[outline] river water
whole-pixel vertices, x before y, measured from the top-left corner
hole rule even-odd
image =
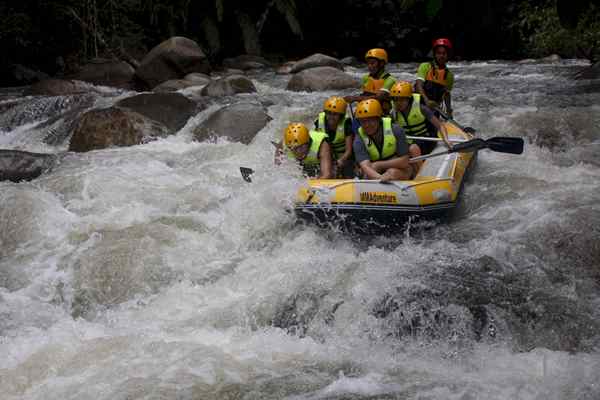
[[[312,121],[325,98],[335,93],[297,93],[284,90],[289,77],[263,72],[251,76],[273,119],[249,146],[220,140],[207,143],[193,142],[191,132],[215,107],[196,115],[177,135],[143,145],[66,155],[53,171],[29,183],[0,182],[0,391],[2,399],[462,399],[600,399],[600,93],[598,81],[573,81],[570,77],[585,62],[566,60],[553,64],[494,61],[453,63],[456,79],[454,98],[455,117],[460,123],[474,127],[481,137],[519,136],[527,142],[522,156],[483,151],[464,191],[456,217],[449,223],[409,227],[401,234],[359,237],[299,224],[288,210],[301,176],[290,168],[274,168],[270,140],[277,140],[288,121]],[[1,116],[0,147],[41,152],[64,152],[68,141],[47,143],[48,127],[37,124],[86,102],[101,108],[131,94],[102,87],[97,95],[21,98],[17,111]],[[390,70],[397,78],[412,79],[417,64],[396,64]],[[256,169],[252,185],[241,181],[239,166]],[[3,90],[2,102],[18,96],[18,90]],[[350,69],[358,77],[364,70]]]

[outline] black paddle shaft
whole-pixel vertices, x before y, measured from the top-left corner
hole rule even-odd
[[[478,138],[454,145],[451,150],[451,152],[469,152],[476,151],[481,149],[488,148],[492,151],[515,154],[522,154],[524,143],[522,138],[514,137],[494,137],[486,140]]]

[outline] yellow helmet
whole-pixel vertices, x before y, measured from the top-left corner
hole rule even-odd
[[[324,110],[327,111],[335,113],[344,114],[346,113],[347,104],[345,100],[341,97],[337,96],[333,96],[331,97],[325,101],[324,106]]]
[[[286,147],[291,148],[303,145],[309,142],[310,137],[309,132],[307,128],[304,124],[300,123],[290,123],[287,127],[284,134],[284,140]]]
[[[411,97],[413,93],[412,87],[411,83],[410,83],[406,81],[399,81],[392,86],[390,90],[390,95],[392,98],[403,97]]]
[[[356,117],[360,119],[362,118],[377,117],[381,117],[383,113],[381,105],[379,101],[375,99],[368,99],[360,102],[357,106],[355,112]]]
[[[378,60],[383,61],[386,63],[388,62],[388,57],[387,53],[384,49],[378,48],[373,48],[375,49],[371,49],[366,53],[365,58],[366,61],[369,58],[374,58]]]

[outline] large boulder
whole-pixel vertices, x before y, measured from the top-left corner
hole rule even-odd
[[[83,66],[81,70],[70,76],[70,78],[92,83],[98,85],[116,87],[129,89],[133,87],[133,80],[135,72],[134,68],[129,64],[123,61],[103,59],[96,59]]]
[[[200,125],[194,130],[194,139],[198,141],[203,141],[215,137],[226,137],[230,140],[240,142],[246,144],[250,143],[259,131],[267,125],[272,119],[267,113],[267,111],[262,105],[249,102],[243,102],[224,107],[212,114]]]
[[[129,109],[161,123],[165,126],[173,133],[179,131],[186,123],[190,117],[194,115],[199,111],[196,103],[179,93],[145,93],[123,99],[116,103],[116,106]]]
[[[351,88],[359,88],[360,84],[359,80],[333,67],[317,67],[305,70],[293,76],[288,83],[287,90],[296,91],[305,91],[310,92],[314,91],[337,90],[341,90]]]
[[[17,85],[27,85],[47,79],[50,79],[49,75],[41,71],[35,70],[27,67],[20,64],[15,64],[10,67],[10,72],[9,83]]]
[[[172,37],[152,49],[143,59],[135,72],[136,76],[150,88],[152,88],[167,80],[183,78],[187,74],[194,72],[210,73],[211,68],[207,58],[203,51],[195,41],[182,37]]]
[[[290,73],[297,73],[304,70],[317,67],[324,67],[326,66],[335,68],[340,70],[344,70],[344,65],[337,59],[333,57],[318,53],[317,53],[310,56],[300,60],[295,63],[291,69]]]
[[[157,122],[131,110],[112,107],[107,109],[93,110],[85,113],[78,122],[70,141],[69,151],[83,152],[117,146],[130,146],[144,143],[159,137],[163,137],[169,135],[169,129]]]
[[[8,150],[0,149],[0,181],[9,180],[14,182],[18,182],[24,180],[30,180],[36,178],[46,171],[52,168],[58,159],[58,156],[53,154],[43,154],[14,150]]]
[[[257,91],[251,80],[244,76],[240,75],[230,75],[223,78],[213,81],[207,85],[201,90],[201,94],[205,96],[222,96],[233,95],[239,93],[253,93]]]
[[[35,83],[25,90],[23,94],[26,95],[42,95],[57,96],[86,93],[95,91],[88,83],[76,80],[52,79],[47,79]]]
[[[271,62],[262,57],[253,55],[240,55],[235,57],[229,58],[225,58],[222,63],[224,67],[229,68],[243,70],[257,69],[261,69],[268,68],[272,66]]]

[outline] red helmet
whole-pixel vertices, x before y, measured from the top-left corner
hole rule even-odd
[[[447,48],[445,49],[452,50],[452,44],[450,40],[446,38],[440,38],[435,40],[434,40],[432,44],[432,48],[434,49],[439,46],[443,46]]]

